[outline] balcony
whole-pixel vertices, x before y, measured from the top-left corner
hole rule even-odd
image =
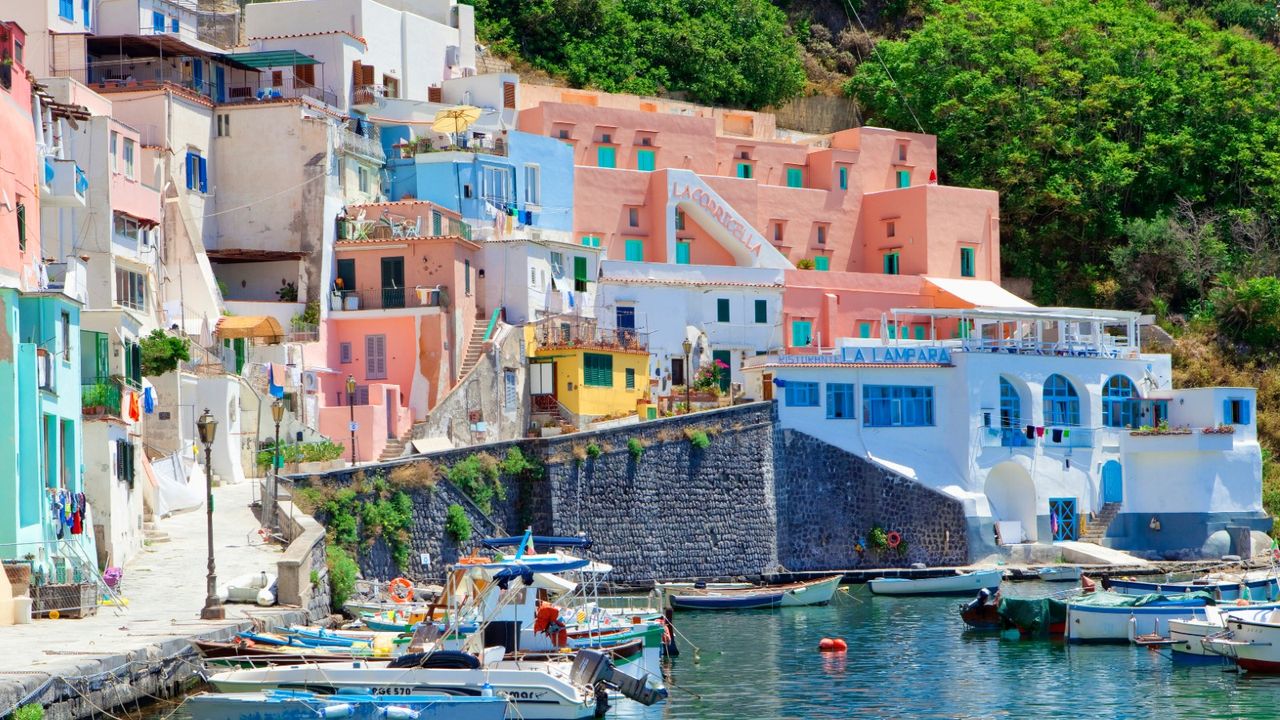
[[[103,378],[92,378],[82,382],[82,413],[85,419],[98,419],[110,417],[122,417],[122,393],[119,381],[113,378],[105,377]]]
[[[86,203],[85,197],[88,187],[88,180],[82,169],[74,161],[46,158],[46,181],[50,188],[49,193],[41,199],[46,205],[58,207],[85,207]]]
[[[120,61],[114,60],[89,63],[87,68],[60,72],[56,74],[73,77],[96,90],[120,90],[153,88],[168,84],[181,86],[202,95],[219,104],[245,103],[306,97],[336,107],[338,98],[334,92],[291,78],[273,85],[270,73],[264,73],[261,79],[240,80],[218,84],[211,69],[198,79],[191,75],[190,69],[174,59],[144,59],[135,57]]]
[[[980,447],[985,448],[995,448],[999,447],[1032,449],[1038,447],[1048,450],[1059,448],[1067,449],[1074,448],[1091,448],[1099,439],[1097,432],[1106,428],[1056,427],[1044,428],[1043,436],[1033,432],[1034,438],[1027,438],[1025,427],[1009,428],[983,427],[981,431]]]
[[[363,212],[359,216],[340,218],[338,228],[338,240],[364,240],[379,239],[383,240],[404,239],[416,237],[460,237],[470,240],[472,236],[472,228],[470,224],[435,211],[426,216],[410,217],[386,211],[376,220],[363,218]]]
[[[574,317],[551,318],[537,322],[535,329],[535,340],[539,349],[593,349],[636,352],[648,352],[648,331],[632,328],[602,327],[595,319]]]
[[[1227,452],[1234,448],[1234,433],[1214,431],[1206,432],[1202,429],[1181,428],[1149,429],[1129,431],[1122,434],[1122,452],[1127,453]]]
[[[380,140],[376,137],[357,133],[343,128],[339,135],[341,151],[362,156],[381,163],[385,162],[385,154]]]
[[[337,291],[334,295],[335,306],[331,306],[331,310],[352,311],[384,309],[423,308],[435,308],[441,306],[442,298],[446,296],[447,291],[439,286],[419,286],[412,288],[389,288]]]
[[[453,141],[437,145],[431,137],[421,137],[412,142],[404,142],[395,146],[399,151],[400,159],[405,160],[437,153],[459,153],[484,154],[504,157],[508,155],[507,141],[501,137],[495,137],[485,132],[470,131],[462,133]],[[442,155],[438,160],[447,162],[455,158]]]

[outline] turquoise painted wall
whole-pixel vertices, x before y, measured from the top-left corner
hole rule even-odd
[[[17,385],[18,368],[16,354],[18,335],[18,312],[17,291],[0,287],[0,417],[7,419],[0,426],[0,488],[0,556],[9,557],[20,556],[13,544],[17,542],[20,509],[19,496],[19,435],[21,428],[19,421]]]

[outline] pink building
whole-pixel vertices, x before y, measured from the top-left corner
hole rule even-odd
[[[486,328],[478,317],[476,265],[479,246],[467,238],[471,231],[458,215],[427,202],[404,201],[349,206],[335,250],[337,268],[326,337],[330,367],[336,371],[322,379],[319,431],[339,442],[350,442],[349,424],[354,400],[357,460],[377,460],[391,440],[401,439],[443,399],[470,368],[473,339]],[[347,395],[348,377],[356,381],[355,395]]]
[[[37,168],[38,158],[32,112],[32,87],[24,64],[25,32],[16,22],[0,22],[0,219],[0,286],[21,289],[35,289],[34,263],[41,258],[39,188],[44,168]]]

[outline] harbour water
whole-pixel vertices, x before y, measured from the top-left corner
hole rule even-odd
[[[1174,665],[1166,652],[1123,646],[1068,646],[1060,642],[1002,639],[998,634],[968,632],[955,611],[961,598],[888,598],[871,596],[863,586],[852,586],[829,606],[725,613],[677,613],[682,655],[671,666],[671,697],[665,704],[649,708],[623,702],[608,717],[632,720],[766,720],[863,717],[978,718],[1096,717],[1101,718],[1280,718],[1280,678],[1236,673],[1224,667]],[[1010,594],[1033,596],[1061,590],[1063,586],[1025,583],[1005,586]],[[843,656],[816,652],[820,638],[830,636],[845,637],[850,648]],[[148,718],[166,718],[174,709],[156,707]],[[172,718],[185,720],[181,709]]]

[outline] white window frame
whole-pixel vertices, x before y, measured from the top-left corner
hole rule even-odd
[[[125,170],[125,176],[131,180],[136,179],[136,147],[137,143],[131,138],[124,138],[123,150]]]
[[[509,168],[503,167],[497,167],[485,165],[481,169],[481,194],[483,199],[499,203],[509,203],[513,200],[511,189],[511,173]]]
[[[537,206],[541,205],[541,187],[540,166],[536,164],[524,164],[524,201],[526,205],[533,205]]]
[[[119,172],[119,157],[118,153],[119,139],[119,132],[113,130],[110,134],[110,145],[109,150],[111,157],[111,170],[114,174]]]

